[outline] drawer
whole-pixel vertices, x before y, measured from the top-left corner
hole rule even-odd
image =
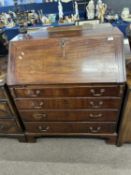
[[[8,102],[4,101],[2,102],[1,100],[0,105],[0,118],[7,118],[12,116],[12,114],[9,107]]]
[[[110,122],[116,122],[116,121],[118,117],[118,111],[104,111],[100,110],[92,111],[93,110],[87,111],[78,111],[80,110],[74,111],[67,110],[65,111],[20,111],[20,115],[23,121],[26,122],[37,122],[42,121],[40,122],[51,121],[63,121],[67,122],[72,121],[91,121],[89,122],[96,121],[96,122],[99,121],[105,122],[103,121]]]
[[[59,133],[90,133],[94,134],[101,133],[114,133],[115,131],[116,125],[113,123],[85,123],[87,122],[75,123],[72,122],[68,123],[61,123],[63,122],[56,123],[58,122],[48,123],[50,122],[41,123],[37,122],[39,123],[25,123],[26,130],[27,132],[38,133],[54,133],[52,134]]]
[[[14,121],[16,120],[1,120],[0,118],[0,133],[7,133],[11,134],[12,133],[16,133],[20,132],[20,129],[18,127],[16,122]]]
[[[58,87],[54,86],[42,88],[43,87],[36,87],[18,88],[13,88],[11,89],[12,95],[16,98],[33,98],[50,97],[86,97],[90,96],[93,97],[110,96],[120,96],[123,94],[124,86],[114,85],[111,86],[76,86]]]
[[[94,98],[65,98],[61,99],[42,99],[36,100],[28,99],[20,100],[16,100],[16,104],[19,110],[33,109],[37,110],[44,109],[101,109],[106,108],[111,109],[111,108],[115,109],[119,109],[121,103],[121,99],[120,98],[110,99],[100,98],[102,99]]]
[[[2,87],[0,87],[0,99],[6,99],[6,94],[5,96],[4,88]]]

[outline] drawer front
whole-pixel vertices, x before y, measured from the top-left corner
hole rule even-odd
[[[4,88],[1,87],[0,90],[0,99],[6,99],[5,93],[4,92]]]
[[[17,88],[11,89],[11,91],[14,97],[17,98],[33,98],[50,97],[86,97],[90,96],[93,97],[110,96],[121,96],[123,93],[123,86],[119,86],[115,85],[117,86],[107,86],[83,87],[53,87],[37,88]]]
[[[66,98],[62,99],[47,99],[31,100],[32,99],[25,100],[27,99],[21,100],[16,100],[16,104],[19,110],[33,109],[37,110],[44,109],[101,109],[106,108],[111,109],[111,108],[115,109],[119,109],[121,101],[122,100],[118,98],[114,99],[98,99],[80,98]]]
[[[7,118],[12,116],[12,114],[9,107],[8,102],[0,102],[0,118]]]
[[[14,121],[16,120],[1,120],[0,118],[0,133],[10,133],[8,134],[12,133],[16,133],[20,132],[20,129],[18,127],[16,122]]]
[[[20,113],[21,117],[24,122],[37,122],[42,121],[40,122],[51,121],[66,121],[64,122],[73,121],[87,121],[94,122],[92,121],[112,122],[116,122],[116,121],[118,117],[118,111],[103,111],[99,110],[93,111],[69,111],[65,110],[67,111],[20,111]]]
[[[59,133],[90,133],[94,134],[105,133],[114,133],[116,125],[113,123],[72,123],[74,122],[68,123],[56,123],[58,122],[51,123],[48,122],[44,123],[25,123],[26,130],[27,132],[38,133],[54,133],[52,134]]]

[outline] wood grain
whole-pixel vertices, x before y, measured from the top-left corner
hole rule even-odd
[[[120,31],[113,27],[99,28],[89,29],[81,27],[68,27],[52,28],[23,37],[17,37],[12,41],[10,43],[10,52],[8,66],[7,83],[10,89],[11,96],[13,98],[22,121],[25,127],[26,138],[29,142],[34,141],[36,137],[47,135],[78,135],[95,136],[107,139],[109,143],[116,143],[118,121],[120,114],[121,106],[125,89],[126,76],[125,73],[125,61],[123,51],[123,37]]]
[[[23,40],[12,41],[10,44],[10,52],[8,68],[8,72],[7,81],[8,85],[25,84],[61,84],[74,83],[106,83],[110,82],[114,83],[126,81],[125,74],[125,65],[123,61],[122,36],[116,29],[109,28],[106,32],[102,29],[92,30],[78,29],[81,31],[79,35],[72,35],[72,30],[69,28],[63,28],[55,34],[55,30],[53,33],[53,37],[48,35],[40,39],[36,37],[35,39],[31,38],[30,40],[23,39]],[[45,36],[49,31],[45,31],[42,36]],[[58,37],[58,33],[60,33],[60,37]]]

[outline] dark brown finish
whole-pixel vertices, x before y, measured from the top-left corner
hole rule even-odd
[[[113,135],[109,137],[106,141],[107,144],[117,144],[117,136]]]
[[[107,98],[108,99],[100,98],[95,99],[93,98],[71,98],[73,99],[66,97],[68,98],[58,99],[54,98],[50,99],[39,99],[31,100],[33,99],[20,100],[16,100],[16,104],[17,106],[20,110],[33,109],[37,110],[44,109],[101,109],[106,108],[117,109],[119,108],[121,103],[121,99],[117,98],[113,99]]]
[[[0,92],[0,99],[5,99],[6,97],[3,87],[2,89],[1,87]]]
[[[34,110],[36,111],[19,111],[22,119],[25,122],[37,122],[54,121],[66,121],[64,122],[71,121],[90,121],[90,122],[94,121],[98,122],[102,121],[107,122],[116,122],[119,114],[119,111],[115,110],[61,110],[63,111],[57,110],[47,111],[47,110],[42,111],[38,111]]]
[[[69,83],[73,84],[80,83],[120,83],[125,81],[125,76],[123,60],[122,45],[122,35],[116,28],[96,29],[89,29],[73,27],[65,27],[61,28],[57,28],[57,34],[55,28],[51,29],[54,34],[52,38],[48,30],[41,33],[31,34],[30,39],[23,38],[15,40],[10,43],[10,56],[8,68],[8,78],[7,76],[8,85],[33,84],[65,84]],[[74,32],[74,34],[71,33]]]
[[[7,82],[11,93],[25,127],[25,132],[28,142],[34,142],[36,137],[45,136],[86,136],[97,137],[106,139],[110,143],[116,143],[117,133],[117,127],[121,105],[125,88],[125,68],[122,49],[123,45],[122,34],[115,28],[110,27],[105,29],[99,28],[89,29],[78,27],[62,27],[60,28],[52,28],[40,33],[33,33],[28,37],[24,37],[19,40],[17,36],[10,44],[10,54],[8,66],[8,71]]]
[[[67,134],[63,133],[56,134],[52,133],[45,134],[39,133],[28,133],[26,134],[27,136],[27,141],[30,143],[35,143],[37,138],[40,137],[38,138],[45,137],[51,137],[49,136],[54,137],[52,136],[56,137],[57,136],[64,137],[62,136],[67,137],[77,137],[86,138],[84,137],[93,138],[97,138],[106,139],[106,143],[109,144],[114,144],[112,145],[116,144],[117,140],[117,134],[115,133],[107,134],[99,133],[101,134],[96,133],[98,134],[92,133],[65,133]]]
[[[42,134],[49,133],[81,133],[99,133],[114,133],[115,131],[116,124],[114,123],[108,123],[110,124],[104,123],[92,123],[82,122],[84,123],[76,122],[67,122],[63,123],[59,122],[55,122],[51,123],[46,122],[44,123],[25,123],[25,125],[27,132],[44,133]]]
[[[11,92],[15,99],[16,98],[36,98],[61,97],[98,97],[109,96],[114,97],[118,96],[118,97],[123,95],[123,86],[117,86],[119,85],[112,86],[114,85],[108,86],[98,86],[94,87],[90,86],[75,86],[71,85],[73,86],[52,86],[36,87],[28,86],[25,88],[15,88],[11,90]]]
[[[0,119],[0,133],[9,133],[7,134],[16,133],[20,133],[21,129],[20,131],[20,127],[19,129],[18,126],[15,120],[11,119],[13,120],[6,120],[8,119],[4,120]]]
[[[124,143],[131,143],[131,62],[130,62],[131,60],[131,56],[127,58],[130,60],[126,61],[130,63],[127,65],[127,91],[125,100],[124,105],[123,115],[122,117],[120,129],[119,133],[118,144],[119,146],[123,144]]]
[[[127,95],[126,96],[125,105],[125,109],[124,109],[122,121],[119,134],[118,145],[122,145],[123,143],[127,143],[131,142],[131,89],[128,89]],[[129,86],[128,88],[130,88]]]
[[[12,114],[8,104],[7,101],[1,101],[0,104],[0,118],[7,118],[12,117]]]
[[[26,142],[26,139],[22,130],[22,128],[20,124],[20,122],[18,118],[13,104],[9,94],[8,91],[8,90],[5,84],[6,74],[6,69],[7,65],[6,58],[0,58],[0,137],[7,137],[16,138],[20,141]]]

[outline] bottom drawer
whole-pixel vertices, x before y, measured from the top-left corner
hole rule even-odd
[[[27,132],[38,133],[54,133],[52,134],[59,133],[57,134],[62,133],[95,133],[93,134],[100,133],[114,133],[116,128],[116,124],[114,123],[92,123],[82,122],[78,123],[70,122],[65,123],[59,122],[60,123],[55,122],[51,123],[47,122],[43,123],[25,123],[26,130]]]
[[[18,127],[16,122],[14,121],[16,120],[0,120],[0,133],[8,133],[6,134],[16,133],[20,132],[20,128]]]

